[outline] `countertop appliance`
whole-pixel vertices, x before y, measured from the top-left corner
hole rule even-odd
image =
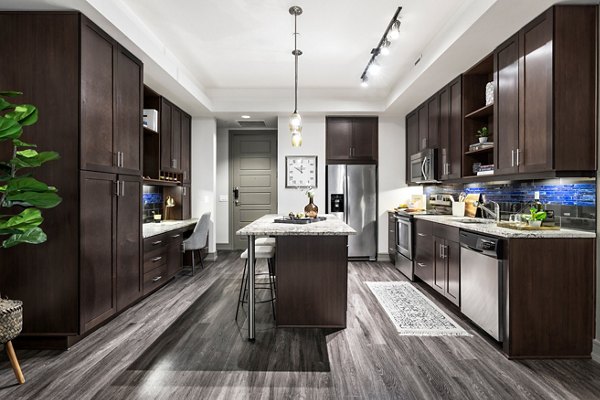
[[[357,231],[357,234],[348,236],[348,257],[355,259],[366,259],[376,261],[377,251],[377,172],[376,165],[351,165],[339,164],[339,165],[327,165],[327,212],[337,216]]]
[[[412,155],[410,161],[410,166],[411,182],[419,184],[430,183],[440,183],[437,179],[437,149],[426,149],[418,153]]]
[[[503,265],[501,260],[502,240],[475,233],[467,232],[460,230],[461,284],[461,312],[465,315],[499,342],[503,341],[504,322],[503,301]]]

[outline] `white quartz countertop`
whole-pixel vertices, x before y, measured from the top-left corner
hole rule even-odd
[[[185,220],[166,220],[159,223],[143,223],[143,238],[147,238],[190,226],[196,224],[199,218],[192,218]]]
[[[282,215],[265,215],[236,232],[237,235],[242,236],[256,235],[265,236],[310,236],[314,235],[329,236],[342,236],[355,235],[356,231],[348,225],[338,218],[332,215],[320,215],[327,218],[327,220],[308,224],[297,224],[275,223],[273,219],[285,217]]]
[[[589,232],[570,229],[550,230],[527,231],[501,227],[497,227],[495,223],[465,223],[460,221],[468,220],[468,217],[460,217],[433,215],[415,215],[414,218],[430,221],[455,227],[474,232],[504,238],[596,238],[595,232]]]

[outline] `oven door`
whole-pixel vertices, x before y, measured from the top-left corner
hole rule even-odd
[[[396,249],[397,253],[412,261],[413,257],[412,247],[412,223],[410,218],[401,217],[397,216],[396,219]]]

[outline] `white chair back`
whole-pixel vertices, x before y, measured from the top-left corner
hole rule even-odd
[[[210,212],[205,212],[201,217],[197,223],[191,236],[183,242],[183,251],[193,250],[197,250],[202,249],[207,246],[207,242],[209,229],[210,218],[211,214]]]

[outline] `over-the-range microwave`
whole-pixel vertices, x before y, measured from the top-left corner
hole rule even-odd
[[[420,184],[429,183],[439,183],[437,173],[437,149],[429,148],[412,155],[410,159],[410,171],[411,177],[410,182]]]

